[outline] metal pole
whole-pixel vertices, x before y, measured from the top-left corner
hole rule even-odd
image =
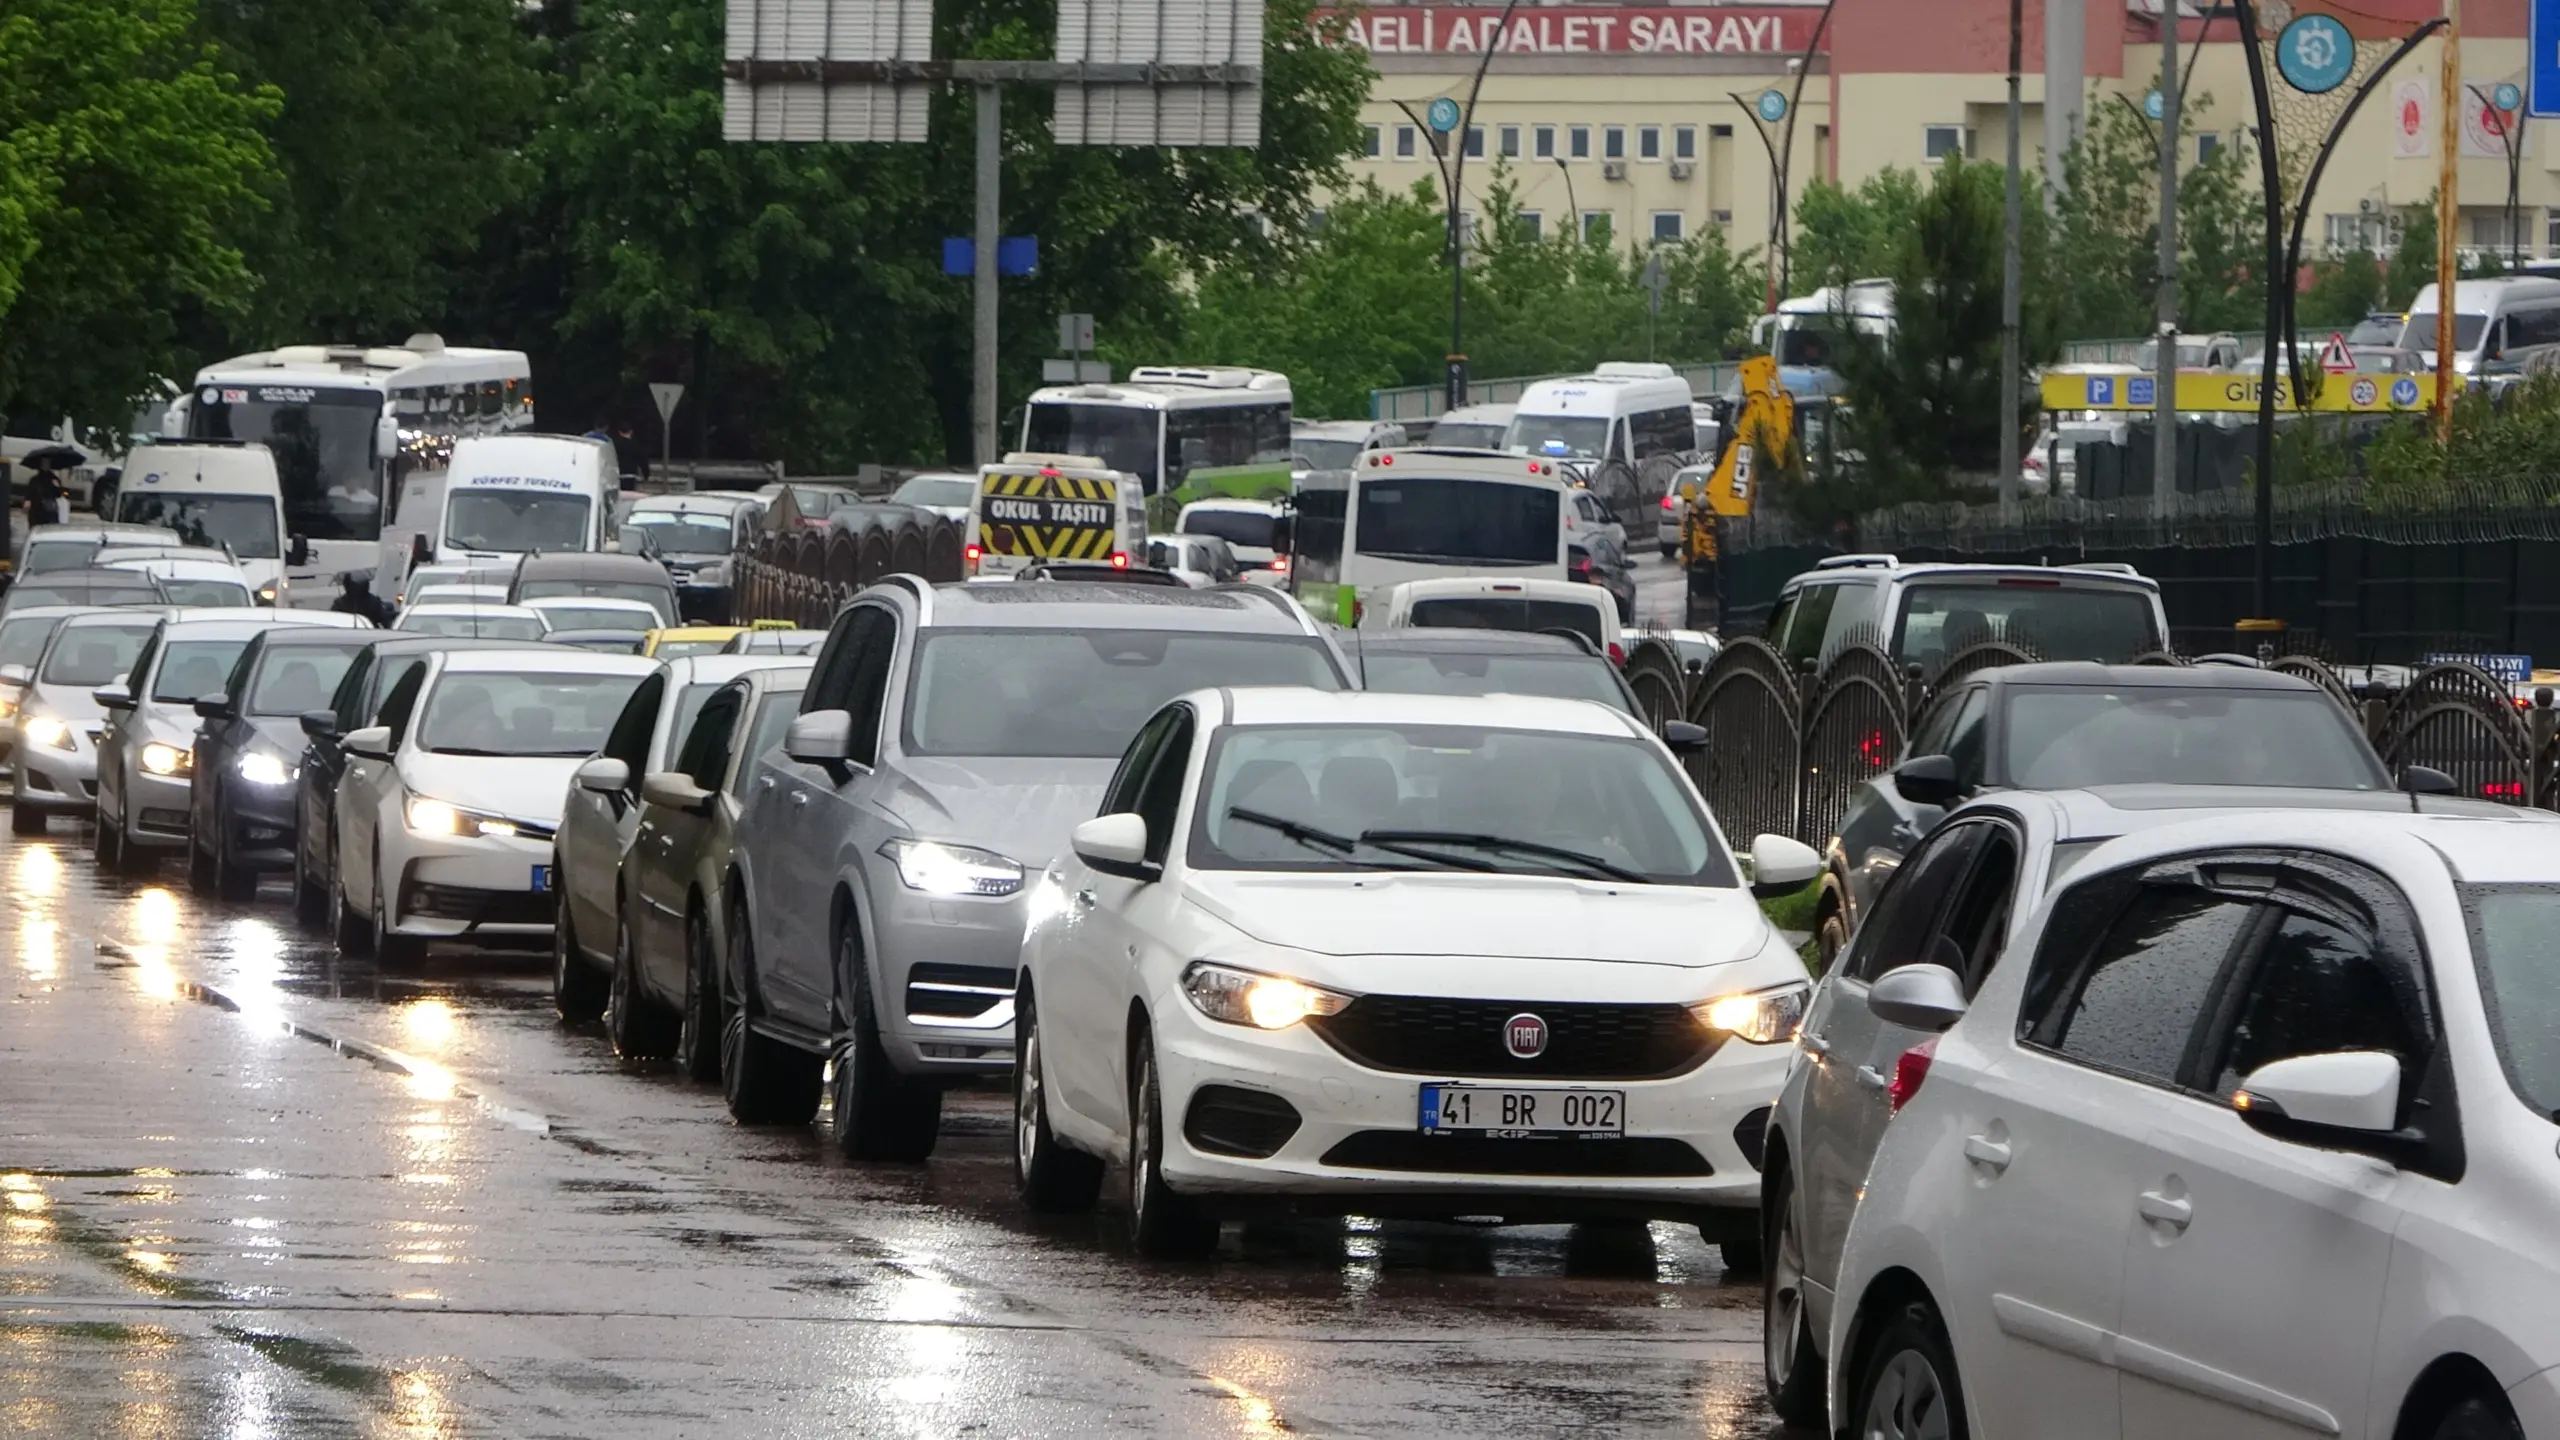
[[[973,392],[974,447],[977,464],[992,464],[1001,458],[997,443],[998,265],[1001,132],[1001,92],[998,83],[977,84],[974,265],[974,347]]]
[[[1570,169],[1563,156],[1553,156],[1553,161],[1563,177],[1568,193],[1568,207],[1571,212],[1568,221],[1573,237],[1579,241],[1581,222]]]
[[[2156,514],[2165,516],[2175,503],[2178,426],[2175,390],[2177,375],[2175,340],[2179,327],[2179,167],[2182,144],[2181,91],[2178,57],[2179,0],[2163,0],[2161,77],[2162,113],[2159,140],[2160,207],[2156,312],[2159,349],[2156,359],[2153,493]]]
[[[1996,418],[2000,428],[1998,489],[2004,509],[2015,504],[2019,495],[2021,438],[2016,424],[2021,362],[2021,304],[2020,233],[2022,224],[2021,135],[2022,0],[2010,0],[2007,90],[2007,129],[2004,210],[2001,389]]]
[[[2056,207],[2067,189],[2066,158],[2081,129],[2084,98],[2086,4],[2067,0],[2048,0],[2044,15],[2043,171],[2047,207]]]
[[[1792,236],[1787,221],[1792,173],[1792,145],[1805,79],[1812,60],[1820,46],[1838,0],[1827,0],[1804,50],[1796,59],[1784,133],[1776,155],[1773,226],[1773,241],[1779,256],[1779,285],[1792,288]],[[1836,144],[1838,121],[1836,102],[1828,108]],[[1775,311],[1774,297],[1769,310]]]
[[[1483,80],[1520,0],[1508,0],[1495,25],[1492,40],[1482,46],[1482,54],[1472,79],[1457,136],[1457,152],[1450,185],[1448,245],[1451,276],[1452,327],[1447,366],[1447,406],[1454,410],[1469,402],[1468,366],[1463,344],[1463,281],[1464,237],[1460,207],[1467,148],[1475,131],[1473,117]]]
[[[2457,269],[2458,182],[2460,31],[2460,0],[2445,0],[2440,75],[2440,94],[2437,287],[2436,384],[2433,413],[2438,441],[2448,440],[2450,432]]]
[[[2265,342],[2261,371],[2255,458],[2256,479],[2252,607],[2257,620],[2273,619],[2272,497],[2274,485],[2274,434],[2279,342],[2290,339],[2283,333],[2287,293],[2293,277],[2283,274],[2283,198],[2268,83],[2253,0],[2236,0],[2240,38],[2250,78],[2255,114],[2265,212]]]

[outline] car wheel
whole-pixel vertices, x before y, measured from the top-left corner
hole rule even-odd
[[[327,923],[330,910],[330,894],[325,884],[315,879],[306,868],[297,847],[294,875],[295,881],[294,910],[296,920],[306,928],[319,929]]]
[[[608,983],[584,958],[578,942],[567,892],[562,884],[556,851],[552,871],[555,898],[554,973],[553,977],[555,1009],[562,1023],[579,1024],[593,1021],[603,1014],[608,998]]]
[[[743,1125],[804,1125],[814,1117],[820,1095],[821,1067],[819,1057],[757,1032],[748,1024],[753,982],[753,955],[743,908],[731,921],[731,959],[739,988],[729,996],[721,1037],[722,1074],[725,1099],[734,1120]]]
[[[1660,555],[1663,559],[1670,560],[1677,556],[1679,547],[1676,543],[1663,543],[1658,546]]]
[[[615,964],[611,973],[605,1014],[607,1033],[618,1055],[627,1060],[654,1061],[666,1059],[673,1050],[675,1017],[651,1000],[641,989],[630,926],[624,925],[617,940]]]
[[[354,911],[344,886],[344,873],[338,857],[338,838],[333,835],[330,843],[331,865],[330,888],[333,938],[337,951],[344,958],[362,958],[370,953],[373,937],[372,926]]]
[[[217,889],[214,858],[200,846],[191,828],[186,850],[188,887],[192,892],[201,895],[212,895]]]
[[[2494,1396],[2476,1395],[2462,1401],[2447,1412],[2429,1433],[2431,1440],[2526,1440],[2521,1425],[2503,1399]]]
[[[158,868],[156,857],[146,848],[135,843],[128,815],[123,813],[120,805],[116,844],[115,873],[130,878],[150,877]]]
[[[1868,1440],[1968,1440],[1961,1388],[1949,1342],[1934,1309],[1924,1302],[1913,1302],[1892,1313],[1870,1348],[1849,1408],[1854,1433]]]
[[[1137,1038],[1130,1082],[1131,1148],[1129,1162],[1129,1228],[1133,1248],[1146,1257],[1164,1259],[1198,1258],[1214,1250],[1219,1235],[1216,1215],[1193,1198],[1178,1195],[1164,1182],[1161,1167],[1164,1139],[1160,1091],[1151,1038],[1143,1033]]]
[[[698,1082],[711,1083],[721,1080],[721,1036],[725,1019],[723,993],[710,944],[707,921],[698,907],[688,914],[685,935],[685,992],[676,1045],[676,1063],[685,1075]]]
[[[383,874],[378,852],[372,869],[375,876],[373,918],[374,949],[377,966],[382,969],[396,971],[416,969],[424,964],[429,942],[424,938],[398,935],[393,929],[394,921],[392,897],[395,892],[389,880]]]
[[[1105,1172],[1101,1158],[1061,1146],[1051,1131],[1047,1118],[1045,1078],[1041,1068],[1042,1052],[1034,1001],[1028,991],[1021,994],[1016,1014],[1017,1059],[1013,1077],[1018,1191],[1026,1207],[1038,1213],[1079,1212],[1094,1207]]]
[[[1764,1196],[1764,1212],[1775,1231],[1764,1276],[1763,1309],[1764,1351],[1764,1385],[1772,1408],[1781,1419],[1793,1425],[1816,1426],[1824,1417],[1826,1401],[1823,1361],[1813,1344],[1804,1292],[1804,1260],[1799,1225],[1794,1213],[1792,1177],[1782,1172],[1772,1194]]]
[[[47,834],[48,829],[48,817],[41,811],[28,806],[24,801],[23,795],[18,793],[13,779],[11,818],[11,830],[13,835],[22,837]]]
[[[850,1034],[835,1055],[833,1092],[836,1144],[849,1159],[916,1162],[929,1158],[937,1142],[942,1099],[940,1088],[899,1075],[882,1046],[867,966],[856,927],[849,918],[839,929],[837,974],[851,979],[852,992],[844,1006]]]
[[[120,837],[107,822],[102,813],[93,822],[92,851],[93,862],[104,872],[113,872],[120,864]],[[26,813],[20,810],[13,812],[13,818]],[[29,833],[21,830],[16,833]]]

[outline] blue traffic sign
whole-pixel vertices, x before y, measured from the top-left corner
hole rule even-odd
[[[2560,0],[2532,0],[2529,24],[2529,115],[2547,118],[2560,117]]]
[[[2400,408],[2414,407],[2419,401],[2419,386],[2414,378],[2403,376],[2395,380],[2391,386],[2390,397],[2393,405]]]
[[[1773,124],[1783,121],[1788,111],[1788,99],[1783,93],[1773,88],[1765,91],[1757,98],[1756,112],[1763,121]]]
[[[2306,14],[2298,17],[2281,30],[2276,48],[2279,73],[2291,87],[2305,94],[2325,94],[2343,84],[2354,68],[2356,57],[2355,41],[2343,22],[2327,14]]]
[[[2142,108],[2146,117],[2155,122],[2162,120],[2165,115],[2165,102],[2162,92],[2155,88],[2146,93]]]
[[[1453,98],[1444,96],[1431,100],[1426,111],[1426,120],[1432,130],[1444,134],[1454,132],[1461,122],[1462,114],[1459,104]]]
[[[2089,408],[2108,408],[2114,406],[2115,381],[2112,376],[2089,376],[2086,381]]]
[[[2524,684],[2532,681],[2532,656],[2519,654],[2466,652],[2432,652],[2425,655],[2423,663],[2427,665],[2468,664],[2505,683]]]
[[[997,273],[1001,276],[1026,276],[1037,270],[1038,243],[1036,237],[1000,237],[997,243]],[[942,248],[942,270],[947,275],[965,276],[975,274],[975,243],[970,237],[945,237]]]
[[[2156,377],[2136,376],[2127,378],[2126,386],[2127,402],[2135,407],[2155,406],[2157,402]]]

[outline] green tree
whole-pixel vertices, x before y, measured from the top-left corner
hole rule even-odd
[[[2386,276],[2382,259],[2361,246],[2336,259],[2313,262],[2311,285],[2296,298],[2297,333],[2314,334],[2350,329],[2381,306]]]
[[[2385,304],[2404,311],[2412,305],[2420,289],[2436,282],[2438,255],[2437,204],[2432,194],[2426,203],[2402,208],[2401,238],[2392,251],[2386,269]]]
[[[1916,212],[1924,189],[1920,177],[1912,171],[1889,166],[1863,179],[1853,191],[1824,178],[1809,183],[1791,211],[1792,247],[1788,262],[1788,288],[1794,295],[1891,273],[1910,217]]]

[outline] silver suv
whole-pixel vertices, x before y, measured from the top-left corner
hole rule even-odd
[[[1832,556],[1787,582],[1770,614],[1764,639],[1796,665],[1822,665],[1846,645],[1863,642],[1883,648],[1899,664],[1917,664],[1931,677],[1967,648],[1994,641],[2015,646],[2038,659],[2124,663],[2170,645],[2158,583],[2121,564],[2093,563],[2047,567],[1965,564],[1907,564],[1889,553]]]
[[[741,1123],[805,1124],[816,1111],[823,1063],[833,1057],[836,1142],[854,1158],[923,1159],[935,1145],[944,1085],[1010,1070],[1015,977],[1026,912],[1037,903],[1070,903],[1041,877],[1077,822],[1091,818],[1132,735],[1172,696],[1230,684],[1354,689],[1341,655],[1294,600],[1262,587],[1165,588],[1099,584],[931,584],[895,575],[858,596],[838,614],[781,748],[758,759],[736,823],[736,852],[724,896],[730,931],[721,1068],[729,1108]]]

